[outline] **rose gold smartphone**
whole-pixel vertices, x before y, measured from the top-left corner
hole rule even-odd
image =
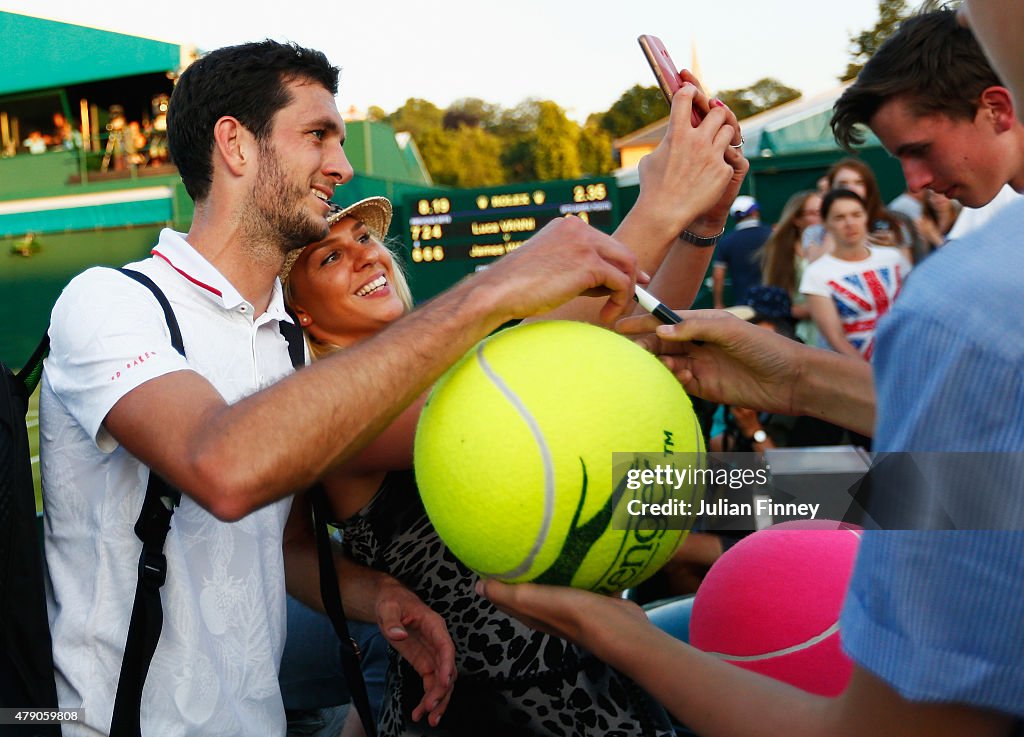
[[[651,35],[641,35],[638,39],[639,44],[657,80],[658,84],[670,105],[673,95],[684,85],[680,72],[672,60],[663,43],[658,37]],[[708,108],[706,98],[701,90],[699,94],[700,100],[695,99],[695,104],[692,110],[691,122],[694,127],[698,126],[703,118]]]

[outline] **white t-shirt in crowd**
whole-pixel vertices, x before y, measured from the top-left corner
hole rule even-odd
[[[92,268],[70,282],[53,309],[50,332],[52,344],[41,390],[41,454],[49,612],[60,707],[83,707],[85,721],[62,726],[65,737],[107,734],[136,587],[141,543],[133,532],[144,498],[150,471],[107,433],[102,424],[114,403],[141,384],[174,371],[189,370],[204,375],[230,404],[288,375],[293,370],[277,322],[288,319],[278,283],[267,312],[254,319],[254,309],[217,270],[176,233],[164,229],[151,258],[129,266],[150,276],[168,296],[181,328],[187,360],[172,348],[163,312],[150,290],[112,269]],[[220,521],[184,495],[166,539],[167,581],[162,591],[164,623],[142,696],[142,734],[163,737],[285,735],[285,716],[277,677],[285,636],[285,590],[281,539],[291,499],[266,506],[233,524]]]
[[[1021,201],[1024,197],[1007,184],[1000,191],[994,199],[987,204],[979,208],[963,208],[947,236],[947,241],[962,237],[972,231],[987,223],[992,217],[1009,204]]]
[[[846,261],[829,254],[824,255],[806,267],[799,288],[800,293],[829,297],[836,306],[847,339],[866,358],[870,359],[874,348],[874,336],[878,319],[890,309],[911,267],[898,248],[869,246],[869,257],[858,261]]]

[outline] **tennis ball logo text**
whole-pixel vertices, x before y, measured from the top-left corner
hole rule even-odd
[[[613,593],[629,587],[648,569],[659,552],[667,545],[674,547],[677,543],[678,538],[670,539],[666,537],[669,527],[667,517],[643,518],[629,514],[620,552],[599,583],[593,590],[604,593]],[[639,484],[631,490],[640,490],[639,500],[650,504],[668,500],[667,485]],[[613,497],[619,499],[623,497],[622,481]],[[633,467],[627,473],[627,478],[635,471],[646,470]],[[666,444],[671,444],[671,434],[666,431]]]
[[[612,593],[629,587],[633,582],[650,564],[655,554],[660,548],[668,526],[663,518],[654,522],[656,523],[648,530],[638,524],[630,528],[623,553],[617,561],[618,566],[602,583],[601,592]]]
[[[588,482],[586,463],[580,458],[582,481],[578,504],[564,545],[557,559],[547,570],[534,580],[538,583],[557,585],[570,585],[584,559],[598,539],[610,528],[613,515],[614,501],[619,495],[611,495],[593,517],[583,522],[580,517],[587,496]],[[662,540],[668,528],[665,519],[643,521],[633,518],[630,522],[619,553],[592,590],[604,593],[612,593],[627,588],[649,567],[654,556],[664,544]],[[640,494],[645,501],[652,502],[662,497],[655,488],[647,487]]]

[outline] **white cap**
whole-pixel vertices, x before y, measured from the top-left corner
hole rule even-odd
[[[730,214],[735,218],[740,218],[748,216],[759,209],[759,205],[753,197],[746,195],[740,195],[734,201],[730,209]]]

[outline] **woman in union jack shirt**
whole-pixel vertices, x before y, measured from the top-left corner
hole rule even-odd
[[[830,191],[824,198],[821,211],[823,222],[835,245],[833,252],[823,256],[808,266],[801,281],[800,292],[806,295],[811,315],[825,344],[838,352],[870,360],[873,353],[876,326],[880,317],[889,311],[901,288],[911,265],[897,248],[872,245],[868,240],[869,226],[867,209],[863,199],[851,190],[838,189]]]

